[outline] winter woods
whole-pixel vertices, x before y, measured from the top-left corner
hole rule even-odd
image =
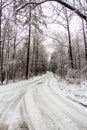
[[[86,0],[71,0],[70,2],[65,0],[47,0],[43,1],[35,0],[36,1],[28,0],[30,1],[24,0],[12,0],[14,1],[9,0],[5,1],[6,0],[0,0],[0,80],[3,85],[3,83],[4,79],[7,83],[9,80],[24,79],[28,79],[29,77],[43,73],[49,68],[54,72],[56,72],[62,76],[62,77],[67,75],[68,73],[70,77],[75,77],[75,76],[79,77],[83,75],[86,77],[87,73],[86,71],[87,65],[87,22],[86,18],[87,14],[87,4]],[[51,40],[54,51],[52,55],[51,56],[49,66],[48,63],[48,57],[46,49],[46,47],[44,44],[48,38],[49,37],[45,35],[49,35]],[[47,30],[49,27],[49,22],[53,27],[53,24],[57,27],[54,34],[53,30],[48,34]],[[74,23],[74,19],[78,20],[79,21],[77,25],[78,30],[74,29],[72,24]],[[44,13],[47,9],[46,5],[47,3],[51,11],[51,17],[49,17],[49,13]],[[62,31],[59,30],[59,28],[62,28]],[[45,6],[45,11],[44,9]]]
[[[54,22],[63,28],[61,32],[61,34],[58,30],[54,35],[53,40],[54,43],[55,41],[55,51],[52,56],[54,55],[54,58],[51,58],[52,59],[51,64],[53,63],[55,57],[55,63],[57,67],[56,72],[62,76],[60,77],[64,77],[65,78],[67,76],[73,78],[78,78],[87,77],[87,21],[86,21],[83,19],[76,16],[71,10],[67,9],[63,6],[60,7],[60,11],[58,8],[58,6],[54,7],[56,6],[52,5],[54,9],[55,14],[60,16],[57,16],[61,18],[58,19],[58,17]],[[73,1],[72,5],[76,8],[77,8],[86,15],[87,15],[87,5],[86,7],[87,2],[85,1],[77,0],[79,1]],[[73,31],[73,22],[72,22],[75,17],[76,17],[77,22],[78,21],[75,29]],[[61,19],[62,22],[60,22],[60,19]],[[77,32],[76,30],[77,27]],[[60,15],[59,14],[60,12]]]
[[[0,78],[2,85],[4,80],[6,80],[7,83],[9,80],[22,79],[27,79],[30,77],[39,73],[44,73],[46,70],[46,66],[47,62],[45,49],[42,43],[42,39],[43,30],[39,27],[41,26],[45,26],[45,22],[44,17],[41,6],[40,6],[35,9],[32,8],[34,8],[33,5],[30,5],[18,12],[16,11],[18,7],[19,7],[27,2],[26,0],[22,1],[18,1],[16,0],[12,1],[8,0],[6,1],[2,0],[1,2],[0,0]]]

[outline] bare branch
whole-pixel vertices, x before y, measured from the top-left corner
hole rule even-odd
[[[68,3],[63,1],[64,0],[45,0],[43,1],[38,3],[34,2],[32,2],[30,3],[30,2],[23,5],[23,6],[16,10],[17,12],[25,7],[30,4],[30,6],[32,4],[36,6],[37,6],[44,3],[48,1],[54,1],[59,3],[63,5],[67,8],[73,11],[79,16],[85,20],[87,20],[87,16],[82,13],[77,9]]]
[[[14,0],[12,0],[12,1],[3,6],[2,5],[2,9],[8,6],[13,3]]]
[[[23,5],[23,6],[16,10],[17,12],[22,9],[28,5],[34,5],[35,7],[44,3],[48,1],[46,0],[44,0],[44,1],[36,3],[37,2],[29,2]]]
[[[46,34],[44,35],[58,42],[59,44],[64,46],[65,47],[69,47],[69,46],[64,44],[58,39],[50,35]]]
[[[55,1],[63,5],[69,9],[73,11],[79,16],[84,19],[87,20],[87,16],[82,13],[77,9],[71,5],[66,2],[65,2],[62,0],[47,0],[50,1]]]

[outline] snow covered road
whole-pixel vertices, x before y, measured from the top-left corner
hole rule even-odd
[[[61,90],[59,89],[57,80],[54,77],[52,73],[48,72],[47,74],[37,78],[31,81],[26,81],[20,84],[16,84],[12,87],[13,86],[5,87],[1,86],[0,91],[0,122],[8,125],[8,130],[87,130],[87,108],[83,107],[82,105],[78,104],[67,98]]]

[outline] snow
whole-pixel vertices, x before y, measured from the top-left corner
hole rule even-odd
[[[58,85],[60,89],[61,91],[62,89],[62,93],[63,91],[66,95],[66,96],[75,101],[81,104],[82,104],[87,107],[87,80],[77,83],[72,83],[74,82],[70,83],[68,81],[64,80],[59,80],[58,78]]]
[[[81,82],[80,86],[75,84],[71,84],[66,81],[54,78],[54,76],[51,72],[47,72],[47,74],[40,76],[36,77],[32,79],[18,82],[9,84],[4,86],[0,86],[0,123],[4,124],[4,125],[8,126],[8,130],[58,130],[87,130],[87,108],[85,107],[81,104],[79,103],[84,103],[82,104],[86,105],[87,97],[86,92],[87,94],[87,81]],[[80,98],[77,98],[76,94],[80,96]],[[81,97],[84,95],[86,98]]]

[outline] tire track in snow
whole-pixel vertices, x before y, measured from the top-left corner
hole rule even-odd
[[[5,95],[6,94],[7,94],[4,100],[4,104],[2,101],[2,105],[4,105],[4,109],[3,107],[2,111],[0,107],[1,117],[1,119],[5,122],[6,119],[9,125],[9,128],[9,130],[13,130],[13,128],[19,129],[21,130],[23,129],[19,126],[23,124],[24,121],[27,126],[28,126],[29,130],[87,130],[86,118],[83,111],[76,106],[78,105],[73,104],[73,102],[68,100],[56,91],[57,90],[55,86],[54,88],[54,85],[57,85],[54,80],[53,75],[54,74],[48,73],[48,74],[43,77],[45,78],[40,79],[37,81],[30,84],[27,83],[20,86],[20,85],[15,87],[15,89],[11,88],[6,90],[0,91],[1,92],[0,99],[0,103],[1,105],[1,101]],[[9,91],[10,89],[10,93],[8,93]],[[9,122],[9,121],[11,122],[10,125]],[[10,115],[12,114],[13,112],[13,115]],[[83,119],[83,120],[81,119],[82,117]],[[11,121],[12,120],[13,120],[12,123]],[[2,99],[1,97],[2,95]],[[7,101],[6,99],[7,97]],[[7,109],[6,107],[7,105]],[[78,118],[79,116],[79,120]],[[18,121],[18,125],[17,123]]]
[[[49,97],[44,93],[42,93],[44,92],[40,90],[38,95],[38,92],[36,92],[35,101],[36,99],[37,105],[38,105],[40,110],[42,114],[45,119],[46,123],[47,121],[49,125],[50,124],[49,129],[50,130],[50,129],[54,130],[52,129],[57,130],[59,129],[62,130],[81,130],[79,129],[75,126],[77,124],[70,124],[70,120],[71,121],[68,117],[68,123],[66,120],[65,116],[66,116],[64,112],[56,106],[58,108],[55,108],[55,104],[52,102],[53,101],[49,99],[51,98],[47,98]],[[55,123],[55,125],[53,125],[53,126],[51,129],[51,123],[54,124]],[[49,124],[49,116],[51,120],[51,121]],[[46,117],[43,115],[48,115]],[[48,116],[48,119],[45,118],[47,118]]]
[[[50,92],[50,94],[51,94],[49,98],[52,97],[54,98],[52,98],[53,102],[54,103],[57,105],[60,104],[59,105],[59,106],[63,113],[64,111],[66,114],[67,115],[71,118],[74,123],[75,121],[78,126],[79,130],[81,129],[82,130],[82,129],[87,130],[87,113],[86,113],[80,109],[81,105],[80,107],[79,105],[74,103],[73,105],[73,102],[69,100],[65,97],[62,96],[58,93],[55,92],[53,88],[54,88],[51,83],[52,79],[53,78],[49,79],[47,85],[48,83],[48,92]],[[54,101],[56,101],[59,100],[58,101],[58,104],[57,103],[57,102]],[[55,100],[54,99],[55,97]],[[68,100],[65,100],[66,99]]]
[[[34,86],[40,82],[43,82],[45,78],[46,77],[42,78],[39,78],[41,79],[37,80],[31,84],[28,84],[28,82],[26,86],[26,84],[23,86],[19,86],[19,88],[15,89],[15,90],[14,92],[12,88],[12,92],[9,94],[7,94],[7,97],[5,94],[2,96],[2,100],[3,99],[5,95],[6,99],[4,102],[3,104],[2,102],[2,108],[3,106],[2,110],[0,107],[0,120],[5,122],[5,119],[6,121],[8,117],[9,119],[9,113],[14,112],[17,107],[22,101],[24,97],[25,96],[27,91],[31,91],[29,90],[32,89],[34,87],[36,87]]]
[[[23,86],[30,85],[36,83],[41,80],[42,80],[47,77],[46,74],[42,76],[37,79],[34,80],[33,78],[32,81],[28,81],[27,84],[25,80],[24,83],[23,83],[20,85],[15,85],[13,88],[11,83],[11,87],[7,88],[6,87],[8,86],[4,85],[6,86],[0,86],[0,94],[2,94],[6,92],[7,94],[9,90],[10,91],[11,91],[16,89],[20,87],[21,88],[23,88]]]
[[[43,118],[39,109],[38,108],[37,104],[35,102],[34,97],[33,99],[34,88],[32,88],[31,91],[28,92],[25,98],[26,106],[28,112],[28,116],[29,116],[35,129],[36,130],[49,130],[46,126],[44,122]],[[28,99],[26,98],[29,97]],[[29,95],[29,96],[28,97],[28,95]]]
[[[60,126],[58,124],[61,124],[61,126],[63,126],[62,122],[58,119],[55,118],[56,117],[56,115],[54,111],[55,110],[50,107],[50,104],[48,104],[48,100],[47,99],[45,100],[44,96],[47,96],[44,94],[44,96],[42,96],[42,93],[39,93],[38,91],[34,94],[34,99],[35,99],[35,101],[40,111],[40,112],[45,121],[46,126],[47,125],[48,128],[49,128],[49,130],[60,130]],[[67,129],[65,129],[65,127],[64,126],[62,130],[67,130]],[[47,100],[47,103],[46,103],[46,100]],[[57,120],[57,122],[56,121]],[[40,94],[41,94],[41,95]],[[49,105],[49,106],[48,105]]]

